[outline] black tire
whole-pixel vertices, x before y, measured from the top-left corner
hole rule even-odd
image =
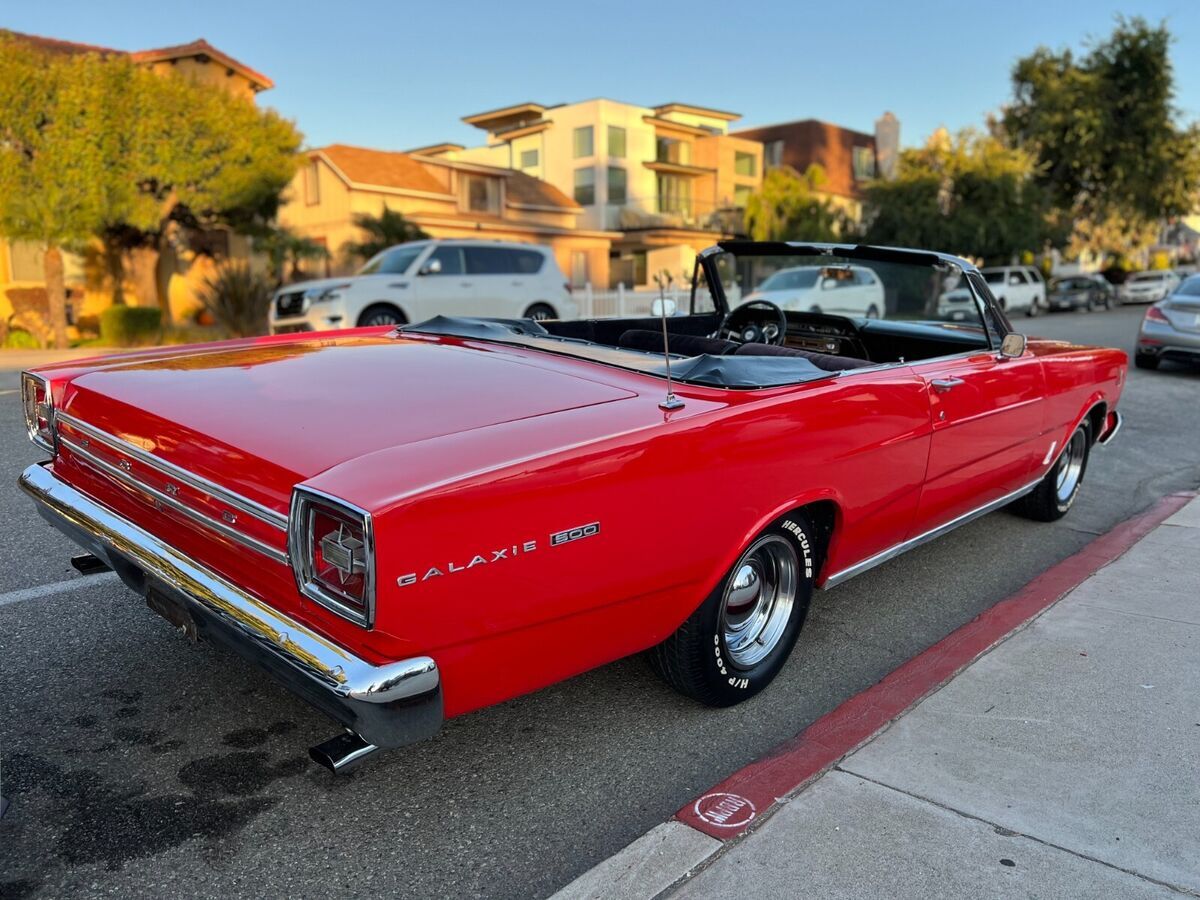
[[[407,317],[396,307],[388,303],[374,303],[363,310],[357,321],[357,327],[392,325],[403,325],[408,323]]]
[[[866,319],[878,319],[880,316],[879,309],[873,304],[867,308],[865,315]]]
[[[1134,362],[1136,368],[1146,370],[1158,370],[1161,361],[1159,357],[1149,354],[1135,353]]]
[[[532,319],[536,321],[543,321],[553,319],[557,319],[557,312],[549,304],[543,303],[534,303],[524,312],[524,318]]]
[[[1039,315],[1040,311],[1040,306],[1038,298],[1035,296],[1026,311],[1026,315],[1029,317],[1035,317]]]
[[[1014,502],[1010,508],[1019,515],[1038,521],[1049,522],[1058,520],[1065,516],[1077,498],[1083,482],[1092,444],[1090,422],[1086,419],[1077,428],[1046,475],[1032,492]],[[1059,480],[1064,468],[1076,471],[1068,471],[1066,480]]]
[[[651,667],[675,690],[708,706],[728,707],[749,699],[769,685],[787,661],[802,628],[810,603],[816,569],[816,538],[808,517],[796,512],[784,517],[754,539],[702,604],[671,636],[648,652]],[[727,594],[734,594],[735,577],[748,568],[756,570],[761,576],[747,582],[756,599],[741,602],[740,610],[753,603],[743,620],[750,625],[737,637],[746,643],[739,649],[731,647],[730,632],[738,626],[728,614]],[[778,552],[780,561],[792,560],[794,579],[785,578],[787,563],[773,569],[776,588],[791,584],[790,603],[786,608],[779,602],[784,593],[776,589],[762,630],[763,640],[752,640],[751,629],[771,581],[760,573],[771,574],[771,566],[756,566],[758,561],[772,558]],[[761,658],[748,658],[763,652]]]

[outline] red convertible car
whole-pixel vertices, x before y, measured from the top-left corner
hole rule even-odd
[[[52,457],[19,478],[45,518],[88,552],[75,560],[81,570],[110,568],[183,633],[216,640],[253,661],[345,728],[312,754],[336,772],[376,750],[427,738],[445,721],[643,650],[667,683],[703,703],[722,707],[751,697],[773,680],[794,647],[814,588],[832,586],[1002,505],[1040,521],[1062,517],[1076,499],[1093,445],[1109,442],[1121,424],[1116,408],[1126,374],[1125,353],[1017,335],[972,264],[941,254],[860,246],[725,242],[699,255],[689,309],[655,317],[557,322],[440,318],[410,326],[270,337],[147,351],[43,367],[22,376],[29,437]],[[784,310],[765,300],[737,303],[774,272],[797,265],[850,274],[823,278],[814,293],[837,309],[835,293],[866,268],[884,285],[885,316],[869,319]],[[939,319],[949,291],[969,293],[971,312]]]

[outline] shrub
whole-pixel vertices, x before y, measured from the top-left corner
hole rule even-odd
[[[110,346],[135,346],[156,343],[161,333],[162,311],[156,307],[112,306],[102,312],[100,318],[100,334],[103,343]]]
[[[3,347],[7,349],[41,349],[42,345],[35,337],[25,330],[18,328],[12,328],[7,334],[3,343]]]
[[[234,336],[252,336],[266,333],[269,299],[272,287],[265,276],[256,272],[245,262],[232,262],[224,265],[206,279],[199,293],[199,298],[218,326]]]

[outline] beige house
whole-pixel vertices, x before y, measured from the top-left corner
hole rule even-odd
[[[599,228],[580,227],[585,210],[559,189],[525,172],[419,152],[384,151],[337,144],[310,151],[308,164],[296,175],[279,215],[280,223],[328,248],[330,259],[323,274],[338,274],[354,270],[363,261],[347,257],[342,247],[361,236],[353,221],[355,214],[379,215],[386,207],[396,211],[434,237],[473,237],[549,245],[566,276],[581,285],[591,277],[607,278],[611,242],[621,235]]]
[[[486,144],[471,149],[447,143],[418,151],[431,157],[462,163],[479,163],[511,169],[543,179],[573,198],[582,209],[582,227],[617,231],[607,272],[592,267],[582,278],[596,286],[647,286],[660,270],[689,277],[696,252],[720,239],[740,231],[745,200],[762,183],[762,144],[727,134],[739,114],[675,102],[648,108],[601,98],[558,106],[524,103],[467,116],[462,120],[486,132]]]
[[[0,35],[23,42],[49,54],[76,54],[93,53],[105,56],[126,56],[136,63],[159,73],[175,72],[197,83],[226,91],[252,100],[258,93],[275,86],[269,78],[221,51],[202,39],[183,45],[136,51],[126,51],[26,34],[0,29]],[[13,312],[11,297],[32,294],[44,290],[43,257],[38,245],[22,242],[8,242],[0,237],[0,319],[7,321]],[[213,269],[213,261],[205,255],[183,260],[171,286],[172,313],[179,319],[195,310],[194,289]],[[65,275],[75,315],[94,315],[110,303],[110,294],[102,289],[90,290],[82,259],[67,253],[64,258]],[[251,252],[248,241],[239,235],[225,233],[214,236],[228,258],[247,258]],[[145,290],[132,290],[130,301],[153,306],[152,281]]]

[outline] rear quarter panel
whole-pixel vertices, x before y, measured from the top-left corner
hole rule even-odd
[[[1046,394],[1044,404],[1046,425],[1052,440],[1057,439],[1059,448],[1063,446],[1066,439],[1087,413],[1098,403],[1103,403],[1107,412],[1115,409],[1122,393],[1128,369],[1128,356],[1124,351],[1108,348],[1087,347],[1060,341],[1038,339],[1029,341],[1029,349],[1041,359],[1046,385]]]
[[[703,601],[751,537],[784,512],[817,499],[835,503],[840,523],[825,571],[875,553],[902,538],[914,514],[928,456],[929,412],[924,383],[906,368],[841,377],[785,390],[746,393],[684,388],[685,409],[663,414],[658,394],[495,427],[384,451],[332,470],[308,483],[379,511],[376,515],[378,574],[377,629],[434,657],[443,673],[447,714],[454,715],[512,697],[654,645],[671,633]],[[597,534],[552,547],[551,534],[596,522]],[[522,453],[555,440],[562,449],[522,458]],[[512,461],[497,467],[486,462],[499,456]]]

